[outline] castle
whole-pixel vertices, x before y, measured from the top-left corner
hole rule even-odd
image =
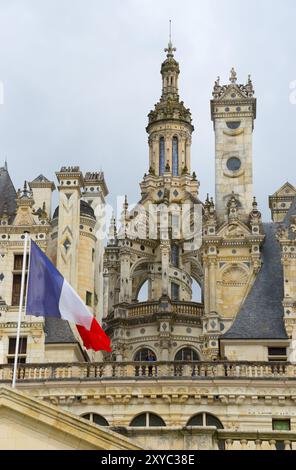
[[[0,448],[171,449],[296,449],[296,188],[287,182],[269,198],[272,222],[263,222],[253,191],[252,140],[256,110],[256,99],[251,78],[239,85],[235,69],[231,70],[229,83],[221,86],[219,77],[214,85],[211,108],[215,139],[215,198],[199,199],[199,181],[191,166],[191,137],[194,130],[190,111],[179,98],[179,65],[174,56],[175,50],[170,41],[161,68],[162,96],[148,116],[149,165],[140,185],[141,197],[137,205],[130,210],[126,197],[119,222],[112,215],[106,247],[102,236],[108,191],[103,172],[83,174],[79,167],[63,167],[56,173],[59,196],[58,208],[52,211],[52,194],[57,185],[41,174],[16,192],[6,164],[0,171],[0,427]],[[95,353],[85,350],[73,325],[59,319],[22,316],[17,389],[10,388],[15,349],[23,247],[26,232],[45,252],[85,302],[112,339],[112,353]]]

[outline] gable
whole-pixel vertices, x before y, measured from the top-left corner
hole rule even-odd
[[[225,238],[234,238],[238,239],[243,238],[250,235],[250,231],[248,227],[244,224],[238,220],[236,220],[232,222],[225,222],[219,229],[216,234],[218,236]]]
[[[281,188],[274,193],[271,197],[291,197],[296,195],[296,189],[293,185],[288,182],[286,182]]]

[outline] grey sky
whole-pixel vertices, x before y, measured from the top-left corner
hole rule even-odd
[[[145,129],[148,113],[161,94],[160,65],[165,56],[163,50],[168,40],[168,19],[173,20],[173,43],[177,48],[176,57],[181,67],[180,94],[186,105],[191,108],[195,129],[192,148],[192,170],[195,170],[201,183],[201,197],[214,192],[214,138],[209,105],[214,80],[220,74],[222,83],[228,82],[230,67],[235,66],[240,81],[245,82],[251,72],[257,99],[258,116],[255,122],[254,143],[254,190],[266,220],[269,216],[267,197],[287,180],[296,185],[296,169],[294,145],[296,118],[296,105],[289,102],[289,83],[296,79],[295,0],[270,1],[214,0],[200,1],[192,0],[107,0],[0,0],[0,79],[4,84],[4,103],[0,108],[0,161],[7,156],[10,173],[17,187],[26,179],[32,179],[42,172],[50,179],[62,165],[79,164],[83,171],[103,169],[111,193],[110,202],[118,195],[127,193],[131,203],[139,199],[139,181],[148,169],[148,149]]]

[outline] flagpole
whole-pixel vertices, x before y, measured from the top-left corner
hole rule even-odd
[[[25,286],[26,259],[27,257],[28,233],[25,233],[24,245],[23,258],[22,268],[21,285],[20,297],[19,306],[18,320],[17,331],[16,344],[14,362],[12,388],[15,388],[16,382],[17,369],[18,359],[19,348],[20,336],[21,324],[23,305]]]

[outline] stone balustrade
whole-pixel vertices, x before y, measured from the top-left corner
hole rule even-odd
[[[203,304],[194,302],[168,302],[165,306],[157,301],[154,302],[141,302],[125,306],[128,313],[128,317],[134,317],[151,315],[165,311],[170,311],[175,314],[182,315],[191,315],[196,317],[201,318],[204,312]],[[123,309],[119,304],[118,308],[115,306],[115,317],[121,316],[120,313]]]
[[[114,362],[84,363],[24,364],[19,364],[17,375],[19,381],[78,380],[98,380],[124,378],[152,380],[156,378],[160,379],[171,379],[176,377],[193,380],[200,379],[224,379],[228,377],[236,379],[271,379],[296,378],[296,364],[291,364],[287,362],[240,362],[219,361],[215,362]],[[12,374],[13,366],[9,364],[4,364],[0,366],[0,381],[7,382],[12,379]]]
[[[261,432],[237,431],[228,431],[223,429],[217,431],[219,447],[228,450],[296,450],[296,433],[293,431],[272,431],[268,432],[262,431]]]

